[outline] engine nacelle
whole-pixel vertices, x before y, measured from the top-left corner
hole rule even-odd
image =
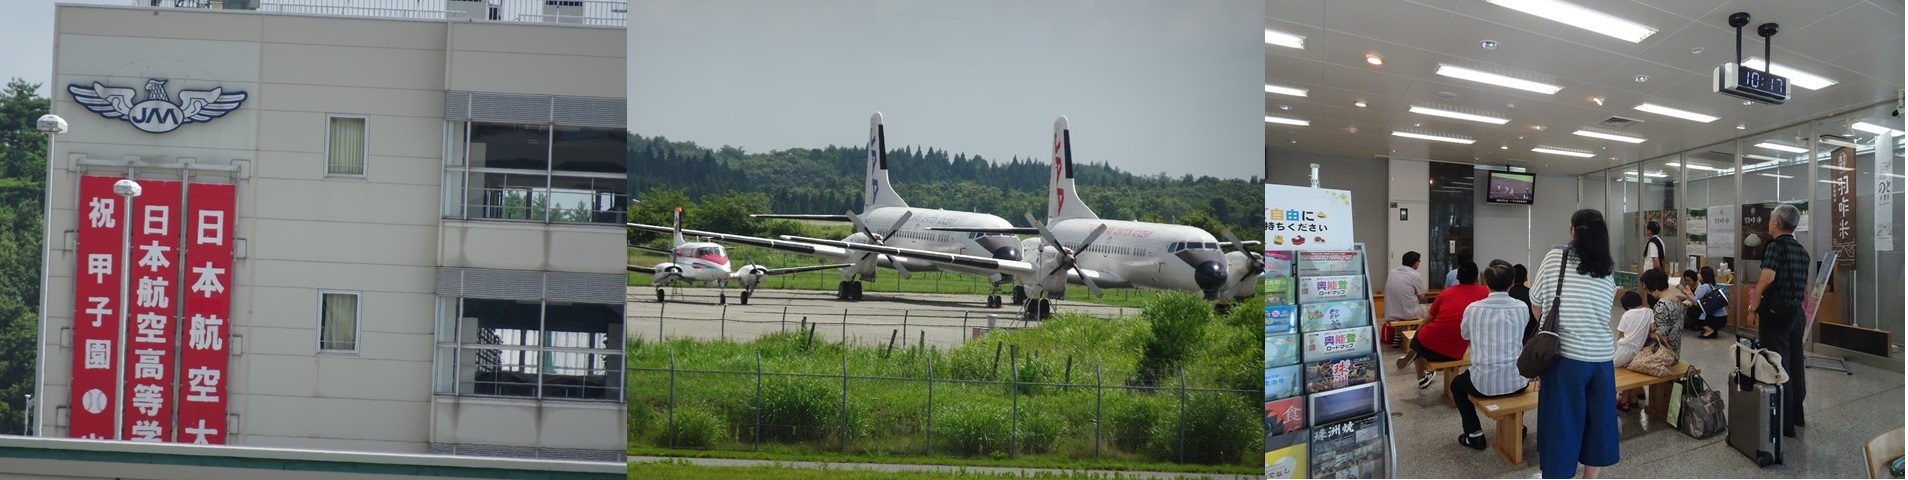
[[[652,286],[661,286],[681,278],[681,266],[671,263],[659,263],[653,268],[657,273],[652,276]]]
[[[750,264],[739,267],[737,278],[742,287],[748,289],[752,289],[768,277],[769,269],[760,265]]]
[[[1236,299],[1253,297],[1256,293],[1258,284],[1263,277],[1263,268],[1254,268],[1254,261],[1247,253],[1236,251],[1230,251],[1225,254],[1225,258],[1228,276],[1227,286],[1225,289],[1226,295]]]

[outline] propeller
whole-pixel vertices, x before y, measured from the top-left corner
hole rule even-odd
[[[1245,275],[1247,277],[1264,271],[1265,263],[1264,258],[1262,253],[1258,253],[1248,249],[1241,239],[1240,239],[1227,228],[1221,232],[1233,245],[1235,249],[1246,255],[1251,261],[1249,269]]]
[[[871,244],[885,246],[885,240],[895,234],[914,215],[910,210],[904,212],[900,218],[893,224],[886,235],[877,235],[863,220],[860,216],[851,211],[846,212],[849,219],[869,240]],[[911,272],[907,270],[897,258],[884,254],[866,254],[856,263],[855,270],[861,272],[876,256],[886,256],[902,278],[906,279],[911,277]]]
[[[1056,249],[1056,268],[1047,273],[1047,277],[1061,273],[1068,269],[1072,269],[1078,274],[1093,296],[1102,297],[1103,291],[1077,265],[1076,252],[1083,251],[1091,246],[1107,228],[1105,224],[1101,224],[1089,233],[1082,243],[1078,245],[1077,249],[1070,249],[1064,246],[1048,228],[1027,211],[1026,217],[1045,241]]]

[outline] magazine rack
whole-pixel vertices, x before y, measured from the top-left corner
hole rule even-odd
[[[1395,474],[1395,450],[1390,429],[1388,399],[1375,329],[1370,281],[1366,273],[1364,245],[1358,244],[1348,251],[1266,250],[1267,307],[1265,321],[1266,361],[1266,478],[1387,478]]]

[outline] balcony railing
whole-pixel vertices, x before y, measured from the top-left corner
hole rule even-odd
[[[627,21],[627,0],[132,0],[133,5],[172,8],[248,10],[265,12],[432,20],[461,20],[566,24],[623,27]]]

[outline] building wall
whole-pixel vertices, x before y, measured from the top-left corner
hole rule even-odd
[[[440,220],[446,122],[445,90],[624,97],[623,29],[511,24],[465,23],[65,5],[58,10],[53,107],[73,128],[58,139],[56,158],[118,159],[131,155],[163,164],[185,156],[200,165],[239,165],[236,234],[241,246],[234,270],[232,334],[239,349],[228,370],[229,412],[238,416],[230,443],[247,445],[425,452],[433,438],[432,352],[438,266],[454,266],[619,274],[621,226],[533,224]],[[154,77],[170,79],[166,89],[222,87],[251,95],[239,109],[217,120],[154,136],[84,110],[64,88],[69,82],[139,88]],[[57,168],[52,176],[54,248],[48,280],[49,330],[56,333],[72,326],[74,252],[59,236],[74,229],[77,172]],[[357,352],[318,353],[319,290],[362,291]],[[334,113],[366,117],[366,176],[325,176],[326,118]],[[68,404],[72,349],[59,333],[45,338],[43,433],[63,437],[64,421],[55,409]],[[587,423],[620,425],[620,407],[544,405],[535,401],[501,399],[499,408],[556,412],[551,418],[588,417]],[[555,443],[571,448],[621,449],[620,432],[556,432],[523,445]],[[177,178],[177,170],[142,169],[142,178]]]

